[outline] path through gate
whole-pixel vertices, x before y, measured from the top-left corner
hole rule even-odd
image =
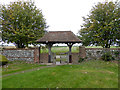
[[[69,61],[69,57],[68,53],[60,53],[58,54],[54,53],[53,56],[53,61],[56,65],[67,64]]]

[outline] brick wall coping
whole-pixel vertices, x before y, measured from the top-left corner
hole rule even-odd
[[[120,48],[85,48],[85,50],[101,50],[105,49],[108,50],[106,49],[115,50],[120,50]]]

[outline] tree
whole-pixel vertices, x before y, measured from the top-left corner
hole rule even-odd
[[[23,48],[28,46],[28,44],[35,44],[35,40],[36,40],[44,35],[45,31],[45,30],[47,27],[45,20],[42,14],[42,11],[38,9],[37,8],[34,3],[35,2],[30,1],[28,2],[20,1],[16,1],[18,2],[13,2],[6,6],[4,5],[3,4],[1,8],[2,14],[1,13],[2,27],[1,29],[2,33],[2,40],[7,42],[7,43],[11,42],[16,44],[18,48]]]
[[[120,45],[120,3],[118,2],[110,2],[100,3],[100,2],[92,8],[89,15],[86,16],[88,17],[83,17],[84,23],[81,27],[81,30],[79,31],[80,39],[82,39],[83,43],[83,45],[88,46],[86,45],[90,45],[93,44],[91,45],[102,46],[104,48],[110,48],[110,45],[116,44]]]

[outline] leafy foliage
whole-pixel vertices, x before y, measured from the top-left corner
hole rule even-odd
[[[102,60],[106,61],[115,60],[115,59],[110,52],[107,52],[103,54],[101,58],[102,58]]]
[[[115,51],[114,53],[116,57],[119,57],[120,53],[119,51]]]
[[[120,35],[119,37],[120,33],[120,3],[118,2],[110,2],[100,3],[100,2],[92,8],[89,15],[87,15],[87,18],[83,17],[84,23],[81,27],[81,30],[79,32],[80,36],[80,40],[81,38],[83,42],[83,45],[87,46],[93,44],[91,45],[102,46],[104,48],[110,48],[110,45],[116,44],[120,45]]]
[[[8,63],[8,60],[5,56],[1,55],[0,56],[0,65],[4,65]]]
[[[81,57],[80,57],[78,61],[78,63],[80,63],[84,61],[86,59]]]
[[[6,6],[4,5],[2,5],[1,9],[2,13],[1,17],[2,21],[2,37],[3,41],[15,43],[18,47],[19,48],[23,48],[28,46],[28,44],[35,44],[35,40],[41,37],[42,37],[45,32],[46,27],[47,28],[45,20],[42,14],[42,11],[38,9],[37,8],[34,3],[35,2],[29,1],[26,2],[22,1],[16,1],[18,2],[13,2]]]

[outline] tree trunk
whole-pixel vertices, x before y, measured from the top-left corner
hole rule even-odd
[[[19,41],[16,43],[18,45],[15,47],[20,48],[25,48],[25,45]]]
[[[110,44],[106,44],[105,47],[106,48],[110,48]]]
[[[106,43],[105,48],[108,48],[108,44],[107,45]]]

